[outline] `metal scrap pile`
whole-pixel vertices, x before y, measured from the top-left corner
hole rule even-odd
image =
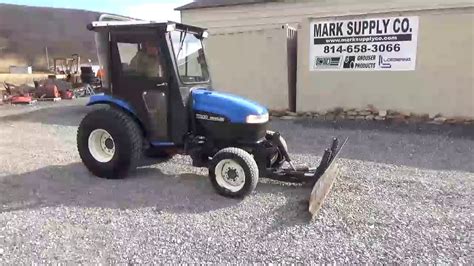
[[[36,97],[42,99],[47,98],[52,99],[50,98],[59,99],[57,98],[66,99],[70,99],[74,98],[74,91],[72,86],[69,82],[61,80],[55,79],[47,79],[39,82],[35,82],[36,92]]]
[[[34,87],[24,84],[18,86],[10,83],[4,82],[5,93],[2,97],[2,101],[14,104],[32,104],[38,100],[55,101],[63,99],[74,99],[76,94],[75,91],[81,89],[74,89],[70,83],[66,81],[54,79],[48,79],[40,81],[34,81]]]
[[[33,102],[34,102],[32,95],[33,90],[36,88],[25,85],[18,86],[8,83],[4,82],[3,84],[6,91],[6,92],[2,97],[2,101],[5,102],[9,102],[13,104],[29,104]]]

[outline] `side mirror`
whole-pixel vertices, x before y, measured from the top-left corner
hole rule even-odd
[[[204,31],[198,34],[193,34],[196,38],[201,39],[206,39],[210,36],[209,35],[208,31]]]

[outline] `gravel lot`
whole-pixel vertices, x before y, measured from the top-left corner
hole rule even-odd
[[[474,264],[473,249],[474,128],[465,126],[389,126],[373,123],[324,123],[307,120],[289,121],[274,120],[271,125],[285,135],[296,161],[314,165],[333,135],[347,136],[351,139],[341,156],[344,175],[337,182],[316,220],[308,223],[305,201],[310,191],[306,188],[262,180],[254,194],[242,201],[226,199],[214,193],[203,169],[191,168],[187,157],[177,156],[167,163],[147,164],[128,179],[115,181],[99,179],[90,175],[81,163],[76,150],[75,135],[78,123],[87,111],[82,100],[27,107],[0,106],[0,264],[19,264],[35,262],[112,263],[180,262],[239,263],[259,262],[306,263],[450,263]]]

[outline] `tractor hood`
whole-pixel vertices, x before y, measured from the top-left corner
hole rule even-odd
[[[196,89],[192,91],[193,103],[193,108],[196,113],[201,113],[211,115],[216,115],[224,118],[232,123],[252,123],[256,124],[261,123],[266,123],[268,120],[268,110],[260,104],[235,95],[201,89]]]

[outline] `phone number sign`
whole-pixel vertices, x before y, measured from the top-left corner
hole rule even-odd
[[[419,18],[412,15],[412,17],[392,17],[351,20],[329,21],[322,21],[312,22],[310,26],[310,71],[408,71],[415,70],[416,64],[418,30]]]

